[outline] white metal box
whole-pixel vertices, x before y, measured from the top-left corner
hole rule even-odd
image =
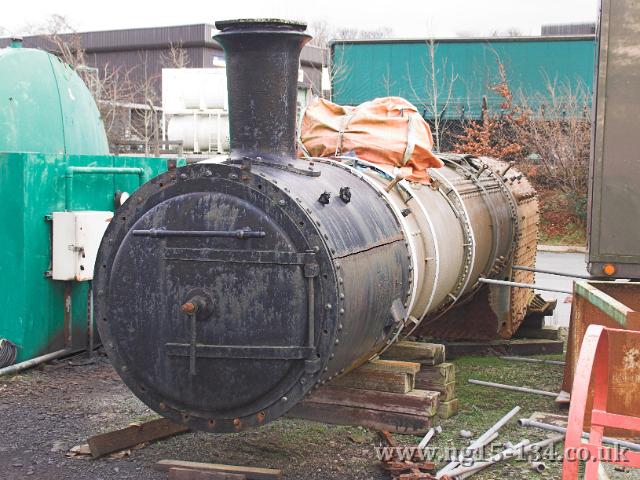
[[[113,216],[113,212],[105,211],[70,211],[68,212],[53,212],[52,217],[53,231],[52,254],[52,268],[51,275],[53,280],[68,280],[83,281],[92,279],[95,260],[100,243],[106,229]]]

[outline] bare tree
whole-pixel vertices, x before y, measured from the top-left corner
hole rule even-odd
[[[308,25],[308,30],[312,37],[310,44],[319,47],[326,48],[331,40],[333,39],[333,35],[334,29],[325,18],[320,20],[315,20],[311,21]]]
[[[490,32],[490,37],[518,37],[524,35],[522,31],[516,27],[510,27],[503,30],[495,29]]]
[[[576,84],[557,82],[546,77],[546,91],[533,93],[519,90],[514,95],[508,82],[504,66],[499,64],[500,81],[491,88],[501,99],[500,112],[486,113],[480,122],[471,121],[465,126],[463,134],[459,136],[455,150],[459,152],[497,157],[518,162],[520,167],[529,172],[530,177],[538,187],[562,192],[576,223],[584,225],[586,213],[588,170],[590,150],[591,114],[588,89],[580,82]]]
[[[392,94],[393,89],[396,83],[396,82],[391,79],[391,74],[390,67],[391,66],[387,65],[385,74],[384,74],[382,79],[383,87],[385,90],[386,96],[391,96]]]
[[[319,46],[325,49],[332,40],[362,40],[387,38],[393,36],[393,29],[387,26],[383,26],[373,29],[361,29],[353,27],[336,26],[331,24],[325,19],[311,21],[308,26],[308,31],[312,36],[311,45]]]
[[[56,34],[75,33],[76,30],[71,21],[65,16],[57,14],[53,14],[42,22],[32,23],[28,23],[20,27],[13,33],[17,35],[21,35],[25,36],[30,35],[40,35],[47,36]]]
[[[436,152],[441,150],[442,142],[447,133],[449,125],[447,114],[453,100],[453,90],[458,77],[453,66],[448,64],[448,59],[444,58],[439,62],[437,58],[437,45],[434,38],[426,40],[427,52],[427,58],[422,60],[424,76],[423,87],[419,92],[414,85],[412,72],[409,65],[407,65],[407,78],[410,88],[415,99],[422,100],[425,116],[432,126]]]
[[[345,81],[349,75],[351,67],[346,61],[344,57],[344,48],[334,48],[330,57],[326,70],[328,77],[327,79],[331,88],[329,97],[330,101],[339,96],[343,93],[345,85]]]
[[[182,47],[182,43],[170,43],[169,51],[165,53],[161,54],[161,62],[164,67],[171,68],[184,68],[188,67],[190,63],[190,59],[187,51]]]
[[[344,49],[338,48],[333,48],[332,53],[327,51],[332,40],[379,39],[389,37],[393,34],[393,30],[389,27],[381,27],[374,29],[360,29],[356,28],[335,26],[324,19],[310,21],[308,27],[309,32],[313,37],[310,44],[327,50],[324,56],[323,66],[325,81],[328,81],[331,86],[329,98],[332,99],[340,95],[341,90],[344,88],[344,81],[349,74],[350,68],[344,58]],[[312,89],[314,94],[321,96],[326,94],[323,90],[321,85],[312,84]]]
[[[71,66],[83,80],[93,95],[102,118],[110,145],[116,145],[127,139],[141,141],[146,155],[150,153],[153,142],[157,144],[159,135],[157,103],[158,97],[156,86],[158,78],[149,74],[147,57],[141,58],[138,66],[127,70],[118,66],[107,65],[99,69],[88,65],[81,35],[77,33],[66,17],[58,15],[54,15],[41,24],[33,24],[23,27],[22,32],[39,35],[47,41],[47,49]],[[176,66],[186,66],[188,59],[185,51],[178,45],[172,45],[166,58]]]
[[[543,170],[542,180],[549,185],[560,189],[571,201],[576,215],[583,218],[586,213],[586,200],[591,131],[591,110],[589,106],[589,93],[581,81],[574,85],[567,83],[558,84],[557,80],[546,79],[546,92],[540,92],[532,96],[519,92],[516,110],[519,114],[512,123],[515,137],[529,155],[533,155]]]

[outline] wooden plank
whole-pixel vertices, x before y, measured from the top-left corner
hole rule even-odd
[[[439,401],[444,402],[452,400],[456,398],[456,381],[450,382],[444,385],[432,385],[424,384],[420,387],[424,390],[428,389],[432,391],[440,393]]]
[[[435,365],[445,361],[445,346],[441,344],[427,343],[423,342],[401,341],[395,343],[382,354],[382,359],[391,359],[415,362],[425,365]]]
[[[316,390],[308,397],[308,401],[331,405],[339,405],[381,411],[385,411],[415,415],[421,415],[432,416],[436,414],[440,396],[439,392],[420,390],[415,389],[407,393],[402,394],[343,387],[337,387],[329,385]]]
[[[155,468],[162,471],[168,471],[173,468],[203,471],[206,472],[229,473],[245,476],[247,480],[277,480],[282,479],[282,471],[274,469],[255,467],[238,466],[218,464],[194,462],[165,459],[156,463]]]
[[[325,404],[303,401],[295,406],[287,415],[293,417],[337,425],[354,425],[401,434],[425,434],[429,428],[438,423],[436,417],[419,416],[392,412],[385,412],[360,408]]]
[[[397,373],[406,373],[411,375],[415,375],[419,371],[421,367],[420,363],[394,360],[385,360],[377,359],[368,362],[362,365],[355,370],[359,372],[368,371],[388,372]]]
[[[188,428],[184,426],[175,424],[164,418],[160,418],[146,422],[141,424],[131,425],[123,429],[118,430],[94,436],[88,439],[88,443],[91,449],[92,456],[96,458],[140,444],[165,438],[175,435],[187,432]]]
[[[459,407],[459,399],[454,399],[446,402],[440,402],[438,409],[438,415],[441,419],[445,419],[449,418],[453,416],[458,413]]]
[[[168,480],[247,480],[246,476],[242,474],[237,474],[222,472],[205,471],[173,467],[169,469]]]
[[[456,370],[454,364],[446,362],[435,366],[423,366],[420,371],[416,374],[415,381],[415,388],[430,390],[432,390],[431,386],[436,385],[444,385],[455,381],[455,376]]]
[[[345,387],[396,393],[406,393],[410,391],[414,388],[414,375],[410,375],[405,373],[381,372],[377,371],[362,371],[356,370],[331,381],[331,385]]]

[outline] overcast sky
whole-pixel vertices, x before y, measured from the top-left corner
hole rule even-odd
[[[333,24],[364,29],[374,29],[382,26],[392,28],[395,36],[405,37],[426,36],[487,35],[494,31],[515,28],[524,34],[539,35],[541,24],[596,21],[599,0],[372,0],[360,1],[338,0],[218,0],[196,1],[192,0],[166,1],[107,0],[99,1],[45,0],[24,0],[16,2],[5,2],[0,20],[0,26],[12,33],[21,32],[25,25],[43,22],[54,13],[65,16],[78,31],[102,30],[123,28],[161,26],[197,23],[211,23],[215,20],[254,17],[273,17],[311,21],[324,19]]]

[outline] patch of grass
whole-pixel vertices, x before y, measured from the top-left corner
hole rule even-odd
[[[549,245],[577,245],[582,246],[586,245],[586,228],[584,224],[585,220],[584,216],[581,212],[577,212],[574,204],[566,195],[556,189],[543,188],[538,188],[540,207],[540,228],[539,243]]]
[[[440,421],[444,432],[431,442],[429,446],[442,448],[463,448],[470,442],[460,437],[459,433],[462,429],[472,431],[474,439],[482,434],[503,416],[516,406],[520,406],[521,410],[511,421],[500,430],[500,434],[495,443],[500,444],[509,441],[515,444],[526,438],[533,443],[547,438],[551,433],[541,430],[517,426],[516,420],[520,418],[526,418],[536,411],[555,413],[565,413],[556,406],[553,398],[474,385],[467,383],[469,378],[551,391],[559,391],[563,373],[563,366],[504,361],[496,357],[467,357],[452,361],[456,364],[456,386],[461,409],[457,415],[449,419]],[[510,478],[560,478],[562,466],[561,462],[545,461],[547,469],[543,474],[533,473],[528,462],[514,460],[494,465],[473,477],[479,479]],[[410,445],[419,441],[418,437],[407,437],[403,443]],[[546,355],[545,358],[562,360],[562,355]],[[556,452],[562,452],[562,443],[556,445]]]
[[[586,233],[584,227],[579,227],[572,223],[567,226],[566,230],[562,233],[550,233],[544,230],[544,225],[539,235],[539,243],[543,245],[549,245],[586,246]]]

